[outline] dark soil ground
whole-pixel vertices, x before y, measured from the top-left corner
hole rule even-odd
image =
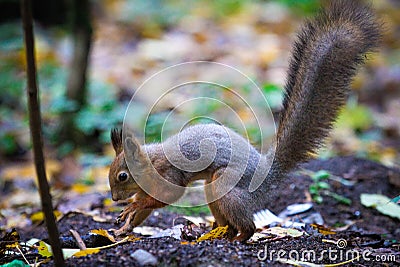
[[[145,237],[135,242],[131,242],[100,251],[99,253],[79,258],[71,258],[67,260],[67,266],[141,266],[131,255],[138,249],[143,249],[156,257],[157,266],[285,266],[285,264],[276,260],[276,253],[270,257],[272,250],[277,251],[281,249],[289,253],[292,249],[300,253],[305,250],[315,250],[317,258],[314,263],[321,264],[338,263],[355,257],[343,257],[348,250],[369,251],[368,258],[361,258],[342,266],[400,266],[400,224],[399,220],[383,215],[376,210],[362,206],[360,200],[360,193],[379,193],[391,197],[400,195],[400,188],[393,185],[388,181],[400,178],[400,171],[391,169],[370,161],[349,157],[329,159],[325,161],[315,160],[303,165],[303,168],[314,171],[324,169],[334,174],[356,182],[354,186],[347,187],[335,182],[329,182],[335,193],[342,195],[352,200],[352,205],[341,204],[330,197],[325,197],[323,203],[314,205],[313,209],[321,214],[327,227],[346,225],[348,221],[356,222],[345,230],[333,235],[324,236],[311,228],[306,231],[310,234],[295,238],[272,239],[243,244],[230,242],[226,240],[205,241],[193,244],[181,244],[182,240],[177,240],[170,237],[156,238]],[[282,186],[274,191],[278,192],[270,204],[271,211],[278,213],[291,204],[304,202],[307,196],[308,188],[312,181],[310,177],[300,175],[294,172],[288,178]],[[72,214],[59,221],[59,229],[63,237],[70,236],[69,229],[76,229],[82,236],[92,229],[103,228],[108,229],[117,227],[112,223],[102,223],[96,222],[90,217],[80,214]],[[161,209],[158,214],[153,215],[146,220],[144,225],[171,228],[174,220],[178,215]],[[31,229],[19,229],[21,240],[25,241],[33,237],[47,237],[45,229],[42,225]],[[347,246],[341,252],[335,244],[324,242],[323,239],[336,240],[341,238],[347,240]],[[329,257],[327,250],[336,253],[337,259]],[[396,261],[392,260],[389,255],[395,255]]]

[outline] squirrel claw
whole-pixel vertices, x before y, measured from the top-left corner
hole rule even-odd
[[[127,235],[125,234],[129,232],[129,229],[126,227],[124,226],[119,229],[109,229],[109,232],[110,230],[113,234],[113,235],[117,237],[123,235]]]
[[[117,229],[110,229],[111,232],[113,232],[114,236],[118,236],[125,235],[132,230],[133,226],[131,224],[132,218],[134,217],[134,213],[128,213],[127,215],[128,217],[125,223],[121,228]],[[118,217],[117,222],[119,219]],[[125,219],[125,218],[126,217],[122,218]]]
[[[133,203],[128,206],[121,212],[117,218],[117,223],[119,223],[123,221],[125,221],[126,218],[130,216],[131,217],[136,213],[137,205],[134,203]]]

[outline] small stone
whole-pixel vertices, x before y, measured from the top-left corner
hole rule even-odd
[[[153,266],[157,265],[158,261],[156,257],[150,253],[142,249],[139,249],[129,255],[136,260],[140,266],[148,265],[152,265]]]

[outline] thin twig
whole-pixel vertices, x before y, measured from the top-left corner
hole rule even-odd
[[[69,230],[73,236],[76,240],[79,248],[81,249],[79,250],[86,250],[87,248],[84,242],[78,232],[72,229]]]
[[[17,249],[20,253],[28,265],[30,265],[30,264],[26,258],[22,251],[19,247],[19,245],[16,246]]]
[[[52,248],[54,260],[56,266],[63,266],[65,265],[60,243],[59,238],[59,234],[53,213],[52,200],[48,183],[46,176],[44,157],[42,148],[43,144],[41,129],[41,118],[37,84],[36,75],[36,68],[34,50],[34,41],[31,2],[30,0],[21,0],[21,13],[23,22],[27,67],[27,89],[29,116],[29,119],[35,166],[38,181],[42,207],[44,214],[50,242]]]

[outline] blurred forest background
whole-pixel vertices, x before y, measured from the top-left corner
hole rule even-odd
[[[128,0],[71,1],[35,0],[33,4],[37,64],[43,124],[44,144],[48,174],[56,198],[67,191],[71,195],[94,192],[108,194],[108,167],[114,155],[109,138],[110,128],[121,126],[127,106],[135,90],[151,75],[174,64],[196,60],[216,61],[237,67],[260,85],[274,113],[279,113],[289,54],[294,35],[304,19],[313,15],[324,1],[310,0],[278,0],[274,1],[220,0],[185,1],[169,0]],[[338,121],[336,127],[325,148],[320,151],[320,158],[341,155],[355,155],[377,161],[389,166],[400,167],[400,2],[395,0],[374,0],[372,5],[384,22],[385,36],[380,50],[371,56],[352,84],[352,94]],[[27,200],[27,193],[36,190],[27,112],[25,60],[19,1],[1,0],[0,8],[0,226],[6,228],[14,224],[30,223],[31,216],[22,221],[17,208],[35,207],[37,211],[39,196],[35,193]],[[145,123],[147,131],[146,141],[160,141],[160,130],[168,110],[177,103],[168,103],[155,111]],[[249,125],[249,138],[256,146],[261,142],[256,129]],[[215,106],[202,106],[194,107],[210,113],[217,113]],[[240,107],[234,108],[245,123],[248,116]],[[154,104],[142,99],[143,106]],[[229,124],[229,118],[221,118],[222,122]],[[14,220],[3,220],[13,214]],[[111,205],[108,197],[104,205]]]

